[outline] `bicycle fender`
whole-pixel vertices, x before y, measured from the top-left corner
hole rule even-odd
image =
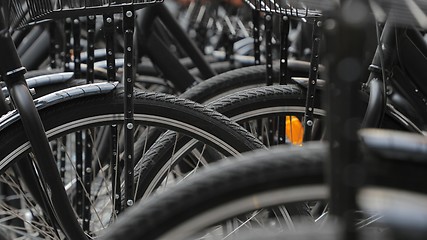
[[[103,94],[107,94],[113,91],[117,87],[118,83],[116,82],[104,82],[102,83],[96,83],[83,85],[69,88],[48,94],[39,98],[34,100],[34,103],[37,109],[40,110],[59,103],[70,100],[93,95]],[[19,114],[17,110],[12,110],[0,118],[0,131],[12,124],[20,119]]]
[[[306,89],[307,89],[309,84],[309,80],[308,78],[298,77],[292,77],[293,82],[297,83],[300,86]],[[326,81],[321,79],[317,79],[316,88],[317,89],[321,90],[325,89]]]
[[[35,88],[48,85],[66,82],[73,78],[74,74],[75,73],[69,72],[65,72],[63,73],[57,73],[39,76],[27,79],[27,84],[29,88]],[[8,97],[9,95],[6,87],[3,87],[2,90],[5,97]]]

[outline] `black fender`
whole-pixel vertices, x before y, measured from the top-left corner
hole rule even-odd
[[[87,84],[69,88],[48,94],[34,100],[34,103],[38,111],[54,105],[58,104],[62,102],[93,95],[106,94],[110,93],[117,87],[118,83],[116,82],[104,82],[100,83]],[[19,120],[20,118],[19,114],[17,110],[12,110],[0,118],[0,131]]]

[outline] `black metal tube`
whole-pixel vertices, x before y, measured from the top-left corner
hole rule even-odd
[[[366,1],[342,1],[341,8],[336,12],[336,16],[325,20],[324,30],[326,41],[326,50],[325,55],[328,79],[328,92],[326,100],[326,108],[328,112],[326,126],[330,152],[330,158],[326,165],[326,174],[330,187],[329,212],[332,219],[338,219],[344,226],[343,239],[352,240],[357,239],[357,232],[354,226],[354,214],[357,209],[356,198],[357,190],[363,182],[364,170],[361,164],[357,133],[361,123],[360,103],[359,92],[360,86],[363,76],[364,49],[366,41],[365,25],[370,23],[367,17],[352,18],[351,10],[356,8],[363,13],[369,13]]]
[[[113,14],[103,15],[104,22],[103,20],[104,28],[104,33],[106,45],[106,50],[107,58],[106,56],[107,64],[107,76],[108,74],[107,80],[110,81],[116,81],[116,76],[115,55],[115,47],[114,26],[114,16]]]
[[[83,225],[82,223],[83,230],[86,234],[90,233],[91,207],[92,200],[91,197],[91,185],[93,181],[93,171],[92,167],[93,159],[92,155],[93,145],[92,138],[93,140],[92,132],[93,132],[90,128],[85,131],[85,141],[84,156],[85,156],[84,160],[83,171],[83,184],[85,192],[83,196],[82,203],[83,208],[82,211]]]
[[[290,83],[291,80],[288,71],[288,66],[289,44],[289,40],[290,22],[289,18],[286,16],[281,16],[280,25],[281,28],[280,33],[280,80],[279,82],[281,85]]]
[[[272,14],[266,14],[264,18],[265,22],[265,26],[266,44],[266,85],[268,86],[273,84],[273,66],[272,61],[273,63],[272,48],[272,40],[273,22],[273,18]]]
[[[49,29],[49,40],[50,46],[49,48],[50,68],[54,69],[57,68],[56,58],[57,50],[57,44],[56,39],[57,33],[56,22],[53,21],[49,23],[48,31]]]
[[[71,20],[70,18],[66,18],[64,24],[64,48],[65,46],[64,55],[64,70],[66,71],[70,71],[71,53],[72,46],[71,45],[71,39],[72,25]]]
[[[117,125],[112,125],[111,128],[111,180],[113,196],[113,202],[114,208],[113,219],[115,219],[120,212],[121,210],[121,190],[120,167],[119,163],[118,144],[118,130]]]
[[[73,46],[74,66],[74,72],[75,78],[81,78],[82,73],[81,70],[81,42],[80,44],[81,36],[81,24],[79,19],[75,18],[74,20],[73,18],[73,29],[72,27],[73,33]]]
[[[96,16],[88,16],[87,19],[87,62],[86,60],[87,68],[86,72],[87,76],[87,83],[93,83],[94,81],[94,72],[95,52],[95,34],[96,20]]]
[[[314,104],[317,99],[315,97],[316,87],[318,75],[319,67],[319,56],[320,46],[321,30],[321,26],[322,22],[319,20],[315,20],[313,24],[312,43],[312,52],[310,61],[309,80],[307,91],[306,104],[304,120],[304,135],[303,139],[307,141],[311,140],[311,134],[314,122],[313,116],[314,108]]]
[[[254,47],[254,56],[255,60],[254,64],[258,66],[261,62],[260,53],[260,29],[260,12],[256,10],[254,10],[252,11],[253,21],[253,29]]]
[[[381,36],[380,41],[375,53],[371,65],[368,67],[371,72],[368,79],[367,84],[369,84],[369,100],[367,109],[362,124],[362,128],[373,127],[379,127],[381,121],[385,110],[386,103],[385,82],[388,74],[390,73],[392,64],[396,57],[396,28],[392,23],[386,22]]]
[[[10,109],[9,105],[7,103],[4,95],[2,90],[0,90],[0,116],[1,116],[7,113]]]
[[[381,80],[377,78],[373,78],[370,82],[370,86],[369,97],[368,105],[366,111],[365,116],[362,123],[362,128],[374,128],[379,127],[380,122],[384,111],[385,101],[383,93],[383,85],[382,80]]]
[[[169,11],[163,4],[158,4],[151,7],[153,10],[157,12],[157,15],[177,40],[182,48],[183,48],[188,55],[193,61],[196,66],[199,70],[202,76],[206,79],[216,75],[215,71],[211,68],[209,64],[204,57],[204,56],[192,40],[190,40],[188,36]]]
[[[39,26],[35,26],[35,27],[31,29],[22,41],[17,47],[17,51],[19,55],[20,56],[21,56],[25,53],[27,49],[34,45],[34,43],[39,36],[45,31],[43,27]]]
[[[30,93],[24,77],[25,68],[23,68],[12,39],[5,23],[3,11],[0,11],[0,48],[0,56],[9,56],[0,58],[0,73],[5,82],[12,100],[20,115],[23,126],[32,148],[34,154],[36,158],[36,163],[40,170],[40,175],[49,190],[47,193],[53,207],[59,224],[64,231],[64,234],[70,239],[87,239],[76,219],[61,179],[41,120]]]
[[[43,31],[31,44],[31,45],[21,56],[21,61],[23,65],[24,66],[29,70],[34,70],[38,68],[49,55],[49,49],[50,45],[49,34],[47,31]]]
[[[144,49],[154,64],[158,66],[162,71],[166,79],[168,79],[172,81],[174,85],[179,91],[183,92],[196,83],[195,79],[184,66],[180,63],[178,58],[172,54],[165,43],[160,39],[156,33],[152,33],[148,38],[144,47]]]
[[[83,142],[83,136],[81,131],[77,131],[75,134],[75,147],[76,151],[75,162],[76,167],[75,165],[76,170],[75,174],[76,180],[75,189],[76,193],[74,196],[74,202],[77,215],[80,218],[82,218],[83,210],[83,195],[84,197],[83,188],[83,184],[82,180],[83,176],[83,145],[82,140]]]
[[[125,160],[124,159],[125,167],[124,171],[125,177],[125,207],[131,207],[134,203],[134,168],[134,93],[133,88],[135,76],[135,67],[136,63],[134,60],[134,46],[133,41],[135,22],[135,12],[133,6],[123,8],[124,52],[125,50],[124,59],[125,63],[124,68],[124,91],[125,95],[124,106],[125,146],[124,152]]]
[[[11,80],[8,85],[8,89],[11,97],[20,114],[25,131],[32,147],[33,152],[36,157],[36,162],[40,171],[41,176],[44,182],[50,190],[48,196],[54,209],[59,224],[62,228],[66,236],[70,239],[86,239],[86,235],[83,233],[82,229],[74,216],[74,212],[69,201],[62,182],[45,133],[42,122],[34,105],[32,97],[28,90],[28,88],[22,75]]]
[[[386,68],[392,65],[390,64],[395,60],[396,54],[396,29],[394,24],[388,21],[384,26],[381,36],[381,46],[378,46],[375,53],[370,67],[372,71],[381,71],[381,68],[384,67]],[[390,69],[385,69],[386,72]],[[382,67],[382,60],[384,65]]]

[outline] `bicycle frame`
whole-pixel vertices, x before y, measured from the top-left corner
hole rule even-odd
[[[70,204],[64,204],[68,198],[60,178],[43,126],[24,77],[26,70],[21,63],[7,24],[7,7],[1,3],[0,8],[0,55],[4,57],[0,61],[0,74],[5,82],[12,101],[20,114],[20,117],[36,158],[36,167],[31,164],[30,169],[37,167],[40,177],[44,180],[36,182],[40,183],[40,189],[48,190],[50,191],[43,193],[47,204],[54,206],[58,210],[52,214],[55,216],[74,214],[73,210]],[[55,221],[61,226],[70,226],[71,231],[65,233],[68,238],[72,238],[86,239],[86,236],[80,227],[76,219],[68,219],[66,218],[62,221]],[[56,194],[47,194],[52,192]],[[23,164],[29,164],[28,162]]]
[[[153,22],[160,21],[165,28],[169,31],[186,53],[192,60],[195,65],[200,71],[203,77],[208,78],[216,75],[209,65],[201,52],[193,42],[192,42],[184,31],[164,5],[161,4],[141,10],[140,16],[137,20],[137,33],[139,45],[138,46],[142,53],[146,53],[150,58],[161,70],[165,77],[173,81],[174,85],[181,91],[184,91],[195,83],[195,79],[188,71],[185,67],[180,64],[178,59],[170,50],[159,34],[152,30]]]
[[[427,52],[427,46],[416,29],[410,28],[401,28],[389,22],[386,22],[382,33],[381,41],[382,49],[377,48],[372,63],[369,68],[371,73],[365,85],[370,85],[369,91],[370,97],[368,107],[362,127],[379,127],[386,107],[387,99],[394,108],[394,113],[403,121],[407,123],[408,129],[412,131],[421,132],[420,128],[427,121],[427,113],[425,108],[426,90],[426,85],[422,82],[425,77],[423,69],[426,65],[425,57]]]

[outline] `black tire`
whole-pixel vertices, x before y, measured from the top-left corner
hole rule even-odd
[[[288,85],[286,86],[270,86],[247,90],[235,93],[217,100],[207,106],[220,112],[241,124],[252,119],[258,119],[261,117],[269,117],[288,114],[294,116],[303,116],[305,108],[305,90],[295,85]],[[171,156],[174,150],[179,153],[184,151],[175,150],[177,146],[182,146],[187,143],[187,139],[181,138],[179,144],[171,145],[177,142],[176,137],[173,133],[164,135],[154,144],[137,164],[136,169],[140,176],[136,179],[138,186],[138,197],[146,197],[152,193],[158,186],[163,185],[163,173],[173,171],[164,166],[173,167],[184,168],[189,161],[177,154],[173,158],[175,162],[171,162]],[[325,116],[325,111],[321,109],[321,104],[319,100],[315,106],[314,112],[317,123],[321,126],[321,118]],[[316,136],[314,140],[320,140],[323,135],[323,130],[311,136]],[[393,119],[386,117],[385,125],[393,125]],[[202,166],[203,164],[197,164],[191,162],[192,166]],[[321,92],[319,91],[317,96],[321,99]],[[260,135],[255,132],[251,132],[256,136]],[[182,157],[181,164],[177,161]],[[195,172],[192,168],[190,173]]]
[[[193,102],[168,95],[156,93],[146,93],[142,92],[135,95],[135,125],[154,126],[177,131],[200,140],[216,149],[222,154],[226,156],[265,147],[242,128],[220,114]],[[105,152],[97,152],[96,145],[98,134],[96,127],[118,125],[122,122],[123,114],[123,94],[121,90],[117,90],[112,93],[80,98],[62,102],[40,110],[40,115],[45,127],[48,138],[57,145],[62,136],[73,137],[72,133],[79,130],[87,129],[88,133],[83,137],[90,145],[94,145],[92,152],[92,157],[97,164],[101,165],[100,171],[95,172],[91,171],[99,180],[92,180],[91,183],[96,185],[102,183],[107,187],[102,187],[108,197],[92,196],[99,201],[113,201],[112,194],[108,189],[109,165],[105,161],[104,157],[99,157]],[[0,156],[2,180],[10,183],[9,179],[19,179],[13,170],[14,165],[17,161],[26,157],[31,150],[20,121],[17,121],[10,125],[4,125],[0,132]],[[43,219],[43,213],[36,212],[35,201],[25,192],[26,187],[21,186],[22,181],[15,181],[14,188],[18,196],[25,198],[23,202],[32,203],[25,209],[31,209],[33,218],[27,222],[36,229],[41,229],[35,227],[36,221]],[[99,231],[108,225],[98,224],[96,216],[92,216],[91,225],[94,229],[90,229],[93,235],[97,235]],[[66,148],[67,156],[71,158],[75,153],[74,147],[59,144],[59,148]],[[43,238],[56,238],[55,231],[38,235]],[[107,220],[108,224],[115,213],[111,212],[107,213]],[[90,209],[96,209],[96,204],[91,202]],[[71,165],[69,170],[76,170],[70,158]],[[139,127],[137,131],[149,128]],[[72,182],[73,174],[67,183]],[[51,226],[45,228],[52,230]]]
[[[296,122],[296,129],[292,123],[286,125],[285,143],[301,144],[303,127],[302,122],[304,117],[306,100],[305,93],[305,89],[295,85],[277,85],[257,88],[241,91],[219,99],[206,106],[225,115],[245,127],[250,132],[264,143],[268,147],[278,144],[279,138],[284,135],[279,135],[277,125],[270,126],[270,121],[276,121],[289,117]],[[137,194],[138,198],[148,196],[160,185],[165,186],[162,182],[165,178],[167,172],[171,172],[174,167],[183,168],[187,171],[178,170],[183,174],[190,173],[194,173],[195,167],[199,168],[210,162],[215,161],[215,156],[212,157],[213,161],[206,161],[200,163],[196,160],[189,160],[187,152],[178,148],[184,146],[189,150],[190,146],[189,139],[185,138],[178,138],[172,133],[167,133],[157,140],[136,165],[135,171],[138,173],[135,180],[138,187]],[[310,140],[319,140],[323,139],[325,133],[323,119],[327,113],[322,109],[322,105],[320,101],[315,101],[313,126]],[[395,120],[386,114],[383,125],[385,127],[400,128]],[[322,100],[322,92],[318,91],[315,96]],[[183,179],[188,176],[182,175]]]
[[[163,193],[149,199],[131,211],[125,212],[115,224],[102,239],[120,239],[125,236],[129,239],[167,239],[171,237],[175,239],[189,239],[193,234],[232,217],[240,216],[245,213],[254,211],[260,208],[301,201],[324,199],[327,191],[324,185],[323,172],[323,160],[328,156],[326,145],[322,144],[308,144],[301,148],[280,148],[270,151],[253,152],[247,155],[239,161],[233,161],[223,162],[210,168],[206,168],[197,175]]]
[[[266,67],[261,65],[257,66],[253,66],[245,67],[225,72],[202,82],[189,89],[180,96],[200,103],[204,103],[240,90],[266,85]],[[290,76],[299,77],[308,77],[309,63],[300,61],[292,61],[289,65],[289,72]],[[276,80],[279,75],[279,65],[274,65],[274,74]]]
[[[268,146],[278,144],[270,142],[262,137],[269,131],[259,130],[255,129],[265,127],[250,127],[259,124],[259,120],[263,121],[261,125],[268,124],[268,120],[272,118],[284,118],[287,116],[292,116],[302,121],[305,109],[305,91],[297,86],[293,85],[282,86],[278,85],[246,90],[235,93],[208,104],[207,107],[211,108],[225,115],[234,121],[246,126],[248,131],[260,139],[265,140],[265,145]],[[171,171],[172,167],[176,166],[188,169],[185,171],[179,171],[183,173],[188,172],[191,168],[191,173],[195,172],[191,165],[200,167],[209,162],[199,163],[194,161],[189,161],[188,156],[185,151],[178,148],[183,146],[190,148],[189,138],[177,138],[174,133],[164,133],[150,148],[137,164],[135,170],[138,174],[135,180],[138,187],[137,194],[138,198],[147,196],[159,186],[161,182],[166,177],[166,173]],[[321,120],[325,113],[320,107],[319,100],[316,104],[314,111],[315,122],[316,126],[321,126]],[[318,140],[324,135],[321,131],[316,134],[312,133]],[[277,128],[271,131],[278,132]]]
[[[237,216],[242,220],[242,214],[265,208],[296,201],[321,200],[328,196],[328,190],[323,173],[325,161],[329,156],[327,143],[309,143],[302,147],[281,147],[268,151],[252,152],[241,157],[234,161],[225,161],[205,169],[186,181],[144,202],[132,210],[123,214],[101,239],[105,240],[126,238],[130,240],[135,239],[190,239],[194,236],[199,239],[207,233],[201,230],[211,230],[213,226],[222,225],[224,221]],[[370,153],[364,168],[358,169],[357,179],[358,184],[362,184],[359,189],[357,198],[362,210],[367,209],[368,219],[360,219],[361,226],[357,222],[357,227],[363,229],[371,224],[380,228],[375,231],[379,233],[388,228],[384,223],[405,228],[410,232],[414,230],[425,232],[425,227],[420,229],[419,217],[425,216],[425,182],[419,180],[424,178],[427,167],[427,163],[418,161],[410,161],[382,158],[375,154]],[[267,228],[271,236],[289,236],[302,237],[297,239],[312,239],[307,237],[317,233],[297,235],[273,234],[273,230],[284,231],[274,228]],[[375,214],[379,209],[388,215],[378,226],[375,225],[375,221],[385,216]],[[422,213],[418,215],[413,211],[419,206]],[[405,212],[405,208],[395,208],[400,206],[410,208],[409,214]],[[368,229],[368,233],[372,233],[373,229]],[[411,178],[404,177],[411,173]],[[370,218],[373,212],[376,217]]]

